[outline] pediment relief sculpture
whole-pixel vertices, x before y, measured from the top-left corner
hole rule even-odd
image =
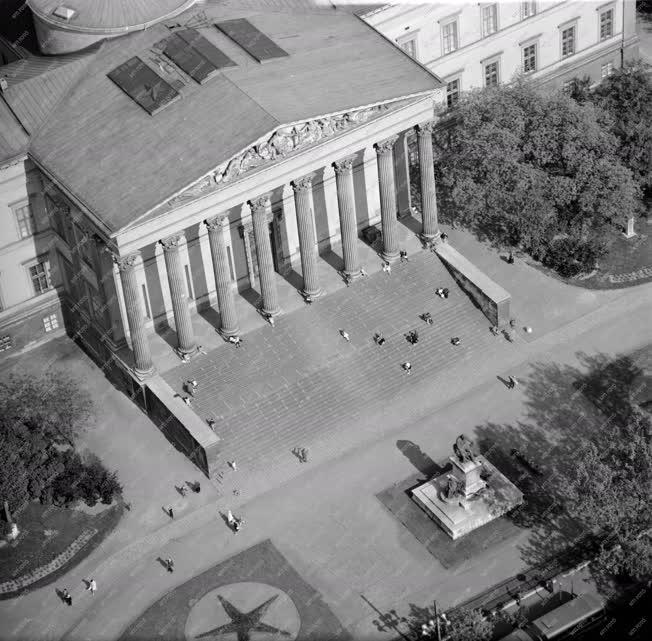
[[[268,138],[253,145],[231,160],[221,164],[208,176],[179,195],[169,200],[168,204],[173,206],[218,188],[217,186],[230,182],[252,169],[286,156],[295,151],[365,122],[389,109],[389,105],[379,105],[372,107],[330,117],[311,120],[303,123],[278,129]]]

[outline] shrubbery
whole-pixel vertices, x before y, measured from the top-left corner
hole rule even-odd
[[[597,267],[598,261],[607,252],[605,243],[595,239],[582,240],[567,237],[558,239],[552,242],[543,258],[543,264],[555,270],[563,277],[573,277],[583,273],[589,272]]]

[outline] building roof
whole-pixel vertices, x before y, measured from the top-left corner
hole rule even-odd
[[[168,18],[180,13],[194,4],[196,0],[26,0],[34,14],[52,23],[73,30],[108,30],[119,29],[124,30],[141,28],[145,25],[150,25],[164,18]],[[54,13],[60,6],[74,11],[73,17],[68,19]]]
[[[13,114],[5,101],[0,95],[0,168],[16,158],[26,154],[28,146],[29,138],[27,134]]]
[[[283,125],[433,91],[442,84],[437,78],[348,10],[314,8],[315,16],[308,5],[296,12],[296,0],[273,0],[268,3],[227,1],[207,4],[176,17],[172,23],[192,26],[236,63],[199,85],[155,51],[155,44],[171,34],[164,24],[105,42],[84,61],[84,68],[32,137],[30,153],[38,163],[115,233],[255,142]],[[152,117],[108,78],[107,73],[136,55],[180,91],[181,96]],[[290,55],[260,64],[213,25],[215,21],[246,18]]]

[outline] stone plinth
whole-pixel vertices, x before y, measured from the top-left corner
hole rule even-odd
[[[460,492],[463,494],[464,498],[468,498],[484,489],[486,485],[485,481],[481,478],[482,464],[479,460],[460,462],[457,457],[452,456],[448,458],[452,464],[452,474],[456,477],[460,484]]]
[[[453,500],[444,498],[448,481],[449,471],[419,486],[412,491],[413,498],[420,507],[454,540],[501,516],[523,502],[523,493],[514,485],[494,466],[482,457],[478,457],[478,475],[481,466],[488,476],[485,488],[467,499],[461,494]],[[452,474],[458,475],[454,464]]]

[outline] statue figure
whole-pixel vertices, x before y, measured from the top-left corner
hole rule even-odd
[[[474,443],[463,434],[457,437],[453,449],[460,462],[473,462],[477,455],[475,448]]]
[[[449,499],[454,498],[458,494],[460,487],[460,483],[458,479],[453,475],[448,475],[447,478],[448,483],[444,491],[444,496]]]

